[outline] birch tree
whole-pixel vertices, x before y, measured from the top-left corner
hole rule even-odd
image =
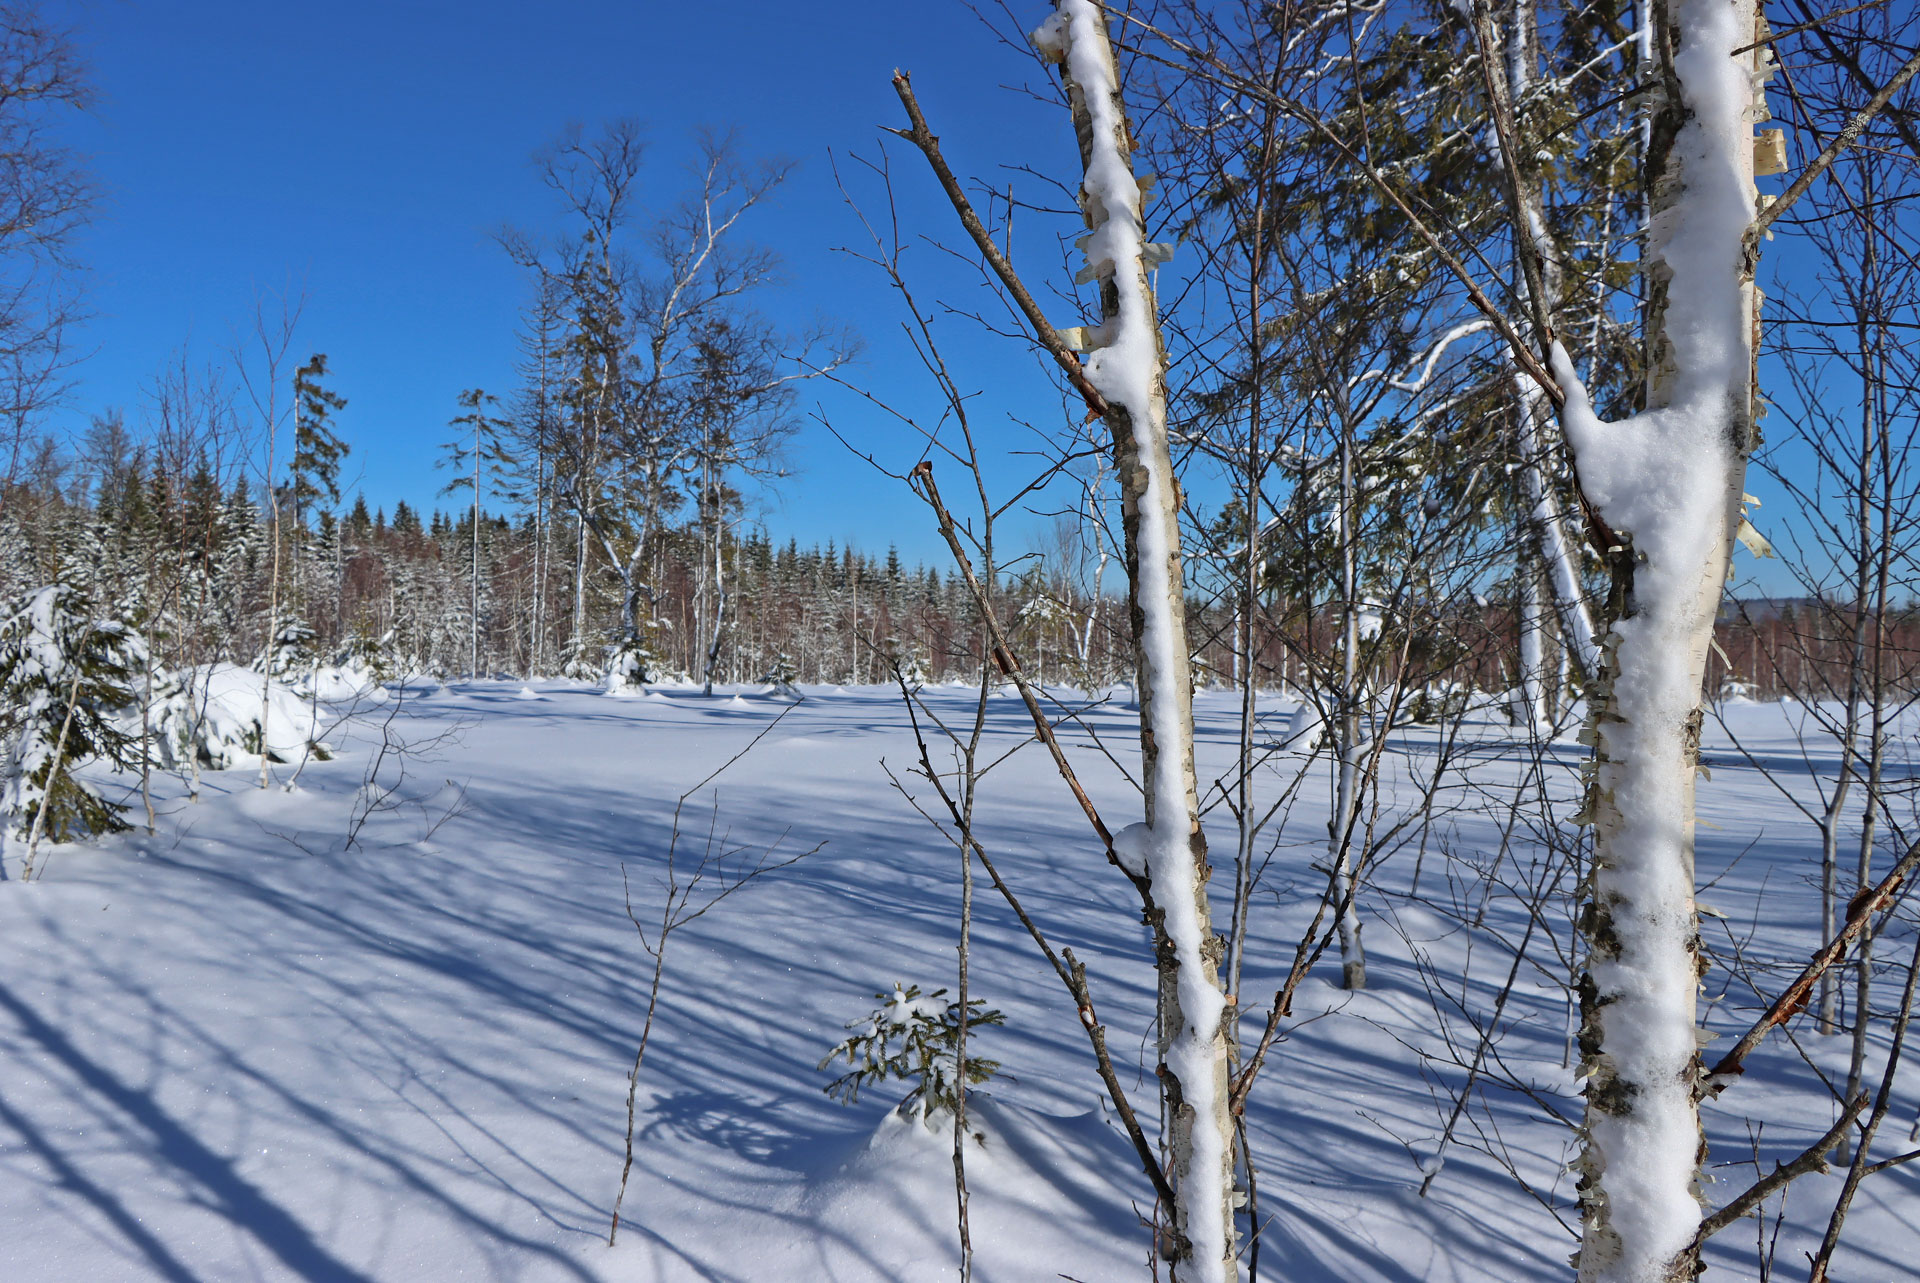
[[[1167,438],[1165,370],[1151,271],[1167,252],[1146,238],[1143,181],[1133,168],[1133,142],[1103,8],[1091,0],[1058,0],[1054,15],[1031,37],[1044,58],[1059,64],[1084,169],[1079,202],[1089,232],[1078,242],[1087,262],[1081,279],[1098,285],[1100,322],[1065,334],[1051,324],[984,227],[943,158],[903,74],[893,80],[913,126],[900,133],[926,155],[975,244],[1016,301],[1033,333],[1111,435],[1122,510],[1140,712],[1146,819],[1108,837],[1110,855],[1142,892],[1154,938],[1158,986],[1159,1064],[1173,1200],[1162,1248],[1176,1280],[1217,1281],[1237,1275],[1233,1190],[1234,1134],[1229,1110],[1228,1043],[1229,1002],[1217,976],[1224,946],[1212,929],[1207,892],[1208,866],[1193,760],[1192,685],[1178,519],[1181,500]]]
[[[1561,342],[1552,342],[1549,360],[1565,400],[1561,415],[1582,492],[1607,531],[1612,598],[1590,718],[1594,755],[1589,801],[1595,844],[1582,919],[1589,960],[1581,980],[1581,1044],[1586,1105],[1578,1181],[1583,1220],[1578,1275],[1591,1283],[1652,1283],[1695,1276],[1702,1158],[1697,992],[1702,969],[1693,870],[1694,798],[1705,665],[1742,507],[1746,463],[1754,445],[1755,213],[1751,128],[1766,48],[1753,49],[1757,17],[1751,0],[1658,0],[1651,13],[1651,116],[1646,176],[1650,231],[1645,253],[1648,377],[1643,411],[1617,423],[1599,422]]]

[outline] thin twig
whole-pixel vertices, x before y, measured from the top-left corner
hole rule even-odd
[[[1099,1021],[1085,977],[1085,969],[1067,950],[1064,962],[1006,882],[977,838],[968,834],[965,840],[984,870],[1076,1002],[1077,1015],[1095,1053],[1096,1068],[1159,1200],[1171,1207],[1173,1190],[1141,1127],[1115,1071],[1106,1041],[1104,1025]],[[957,825],[961,812],[933,766],[926,740],[919,724],[914,697],[896,663],[894,667],[895,678],[902,690],[920,757],[921,774],[929,780]],[[921,809],[895,779],[895,785],[917,810]]]
[[[1846,124],[1785,191],[1758,216],[1745,234],[1749,254],[1757,253],[1758,240],[1778,218],[1785,213],[1864,131],[1867,126],[1905,85],[1920,71],[1920,48],[1916,51]]]

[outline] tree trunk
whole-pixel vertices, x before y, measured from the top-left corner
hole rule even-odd
[[[1589,799],[1596,840],[1581,914],[1589,962],[1580,984],[1586,1107],[1578,1172],[1584,1231],[1577,1265],[1583,1283],[1674,1283],[1695,1278],[1703,1138],[1700,1128],[1697,993],[1702,968],[1694,894],[1694,796],[1704,675],[1753,444],[1754,247],[1746,235],[1755,213],[1750,123],[1763,51],[1732,54],[1755,39],[1754,0],[1659,0],[1653,13],[1652,121],[1647,160],[1650,218],[1647,271],[1648,380],[1645,411],[1620,424],[1597,423],[1563,349],[1554,348],[1555,370],[1568,394],[1564,420],[1583,491],[1614,538],[1606,553],[1613,577],[1600,678],[1592,697],[1595,764]]]
[[[574,573],[574,609],[573,632],[571,647],[573,652],[572,661],[575,665],[585,665],[586,627],[585,585],[587,554],[587,524],[583,516],[576,515],[577,534]]]
[[[1334,813],[1329,826],[1331,862],[1334,876],[1343,989],[1354,991],[1366,989],[1366,962],[1358,907],[1354,844],[1364,763],[1360,721],[1363,710],[1359,587],[1357,577],[1357,508],[1353,467],[1353,424],[1343,415],[1340,451],[1341,609],[1341,684],[1335,696],[1336,787]]]
[[[1171,1232],[1162,1243],[1175,1280],[1221,1280],[1237,1275],[1232,1184],[1234,1136],[1228,1109],[1228,1026],[1231,1010],[1217,978],[1223,942],[1212,932],[1205,839],[1200,824],[1193,752],[1192,691],[1178,522],[1180,499],[1166,434],[1164,366],[1146,250],[1142,194],[1132,169],[1132,141],[1103,12],[1089,0],[1060,0],[1054,18],[1035,35],[1043,54],[1060,60],[1085,172],[1080,201],[1090,230],[1088,264],[1099,284],[1104,345],[1088,355],[1086,374],[1106,399],[1120,487],[1140,709],[1154,936],[1158,986],[1160,1076],[1166,1103],[1175,1202]]]

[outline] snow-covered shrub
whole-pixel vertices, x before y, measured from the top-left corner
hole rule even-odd
[[[800,695],[796,685],[798,679],[798,670],[793,660],[785,651],[776,654],[769,663],[767,671],[762,680],[772,687],[778,695],[796,698]]]
[[[559,675],[568,680],[583,681],[594,681],[603,678],[605,674],[604,667],[596,664],[592,652],[593,648],[585,637],[576,637],[565,648]]]
[[[663,626],[657,622],[642,624],[640,632],[629,635],[606,647],[603,680],[608,694],[634,693],[648,685],[687,680],[684,673],[670,670],[653,639]],[[569,663],[569,676],[574,666]]]
[[[657,658],[643,637],[629,636],[608,647],[603,674],[605,688],[609,694],[636,692],[654,680]],[[569,663],[569,671],[575,666]]]
[[[1328,732],[1324,715],[1318,704],[1309,700],[1301,703],[1291,716],[1281,740],[1281,747],[1289,751],[1314,752],[1326,741]]]
[[[351,701],[374,695],[383,684],[380,675],[363,664],[355,657],[350,656],[340,663],[316,666],[305,683],[308,695],[319,700],[333,702]]]
[[[914,1083],[913,1088],[896,1108],[904,1116],[912,1116],[931,1126],[932,1115],[956,1109],[962,1092],[957,1063],[960,1017],[958,1001],[945,1001],[945,988],[923,995],[917,985],[897,986],[874,995],[881,1005],[867,1017],[848,1023],[849,1036],[833,1048],[817,1067],[823,1070],[844,1056],[850,1070],[822,1089],[831,1097],[852,1105],[863,1088],[892,1078]],[[968,1054],[965,1089],[987,1082],[1000,1068],[999,1062]],[[981,1025],[1004,1025],[1003,1012],[985,1008],[983,1000],[971,1000],[965,1026],[970,1032]]]
[[[213,770],[258,766],[263,750],[274,763],[294,762],[309,756],[324,761],[332,757],[331,747],[319,739],[319,715],[312,702],[281,681],[266,679],[253,670],[230,664],[213,664],[166,675],[157,681],[149,718],[154,737],[156,758],[166,767],[176,769],[195,764]],[[262,730],[263,680],[265,684],[265,734]]]
[[[1405,716],[1408,721],[1417,724],[1432,724],[1459,718],[1467,711],[1471,689],[1458,683],[1443,682],[1428,685],[1415,692],[1407,702]]]
[[[336,662],[336,667],[344,671],[364,676],[373,685],[383,684],[397,676],[401,668],[394,648],[395,632],[391,629],[377,637],[363,629],[356,629]]]
[[[127,829],[120,807],[74,776],[75,767],[99,759],[119,770],[138,764],[139,744],[121,723],[137,706],[131,674],[146,663],[144,643],[137,634],[116,622],[92,620],[79,593],[67,584],[38,588],[12,604],[0,621],[0,745],[4,745],[4,778],[0,778],[0,808],[8,825],[24,838],[37,826],[45,839],[56,843]]]
[[[322,662],[316,642],[319,637],[302,619],[290,618],[273,631],[273,645],[269,645],[265,654],[265,670],[278,678],[297,678],[313,671],[313,667]],[[263,666],[255,663],[255,669]]]
[[[266,655],[266,671],[277,677],[296,677],[308,675],[317,664],[316,633],[305,622],[296,619],[282,623],[275,633],[274,640]]]
[[[917,643],[909,643],[895,636],[886,643],[885,652],[890,665],[898,669],[902,679],[910,690],[919,690],[932,680],[923,652]]]

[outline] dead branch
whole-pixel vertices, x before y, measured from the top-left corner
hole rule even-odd
[[[1873,889],[1855,897],[1843,927],[1820,950],[1703,1079],[1702,1098],[1715,1097],[1738,1075],[1744,1072],[1744,1059],[1772,1028],[1782,1025],[1806,1007],[1813,987],[1818,978],[1843,958],[1851,941],[1861,933],[1874,913],[1889,905],[1909,874],[1920,865],[1920,842],[1914,843]]]

